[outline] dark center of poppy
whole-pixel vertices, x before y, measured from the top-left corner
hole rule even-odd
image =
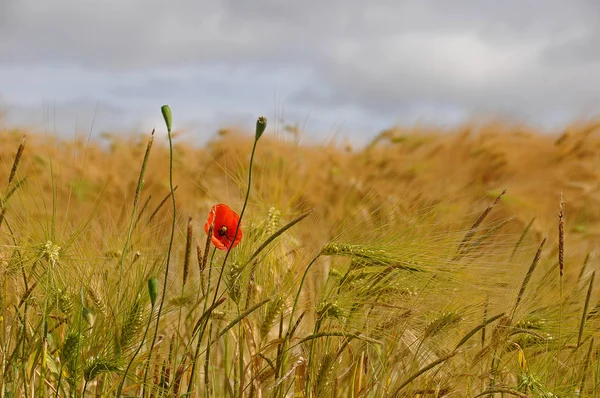
[[[226,235],[228,230],[227,227],[228,226],[223,225],[218,229],[217,234],[221,237],[225,236]]]

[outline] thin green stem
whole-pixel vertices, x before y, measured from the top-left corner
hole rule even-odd
[[[281,348],[282,356],[279,369],[280,372],[282,372],[284,368],[284,358],[286,350],[286,347],[289,341],[294,321],[294,314],[297,307],[302,288],[308,273],[308,272],[312,266],[321,255],[323,253],[319,252],[319,254],[314,257],[307,266],[304,272],[297,291],[292,309],[290,314],[288,328]],[[277,388],[276,396],[281,386],[280,384]],[[279,374],[275,376],[279,379]]]
[[[200,353],[200,349],[206,325],[210,320],[210,316],[216,307],[223,303],[225,300],[224,298],[213,304],[207,311],[206,309],[200,318],[197,323],[201,325],[197,343],[193,359],[191,372],[190,377],[190,382],[188,385],[187,395],[191,395],[193,388],[195,378],[197,363]],[[196,328],[194,328],[190,341],[193,341],[196,332]]]
[[[258,140],[255,139],[252,150],[251,155],[249,167],[249,171],[248,184],[244,202],[236,228],[234,236],[227,250],[217,282],[214,295],[212,305],[216,302],[218,296],[218,292],[227,260],[231,251],[233,245],[238,236],[243,216],[245,212],[248,201],[251,188],[252,174],[252,169],[256,147],[257,147]]]
[[[171,227],[171,231],[167,255],[161,300],[158,309],[155,329],[150,347],[147,362],[148,360],[148,366],[146,368],[144,376],[142,397],[145,397],[146,389],[146,385],[149,367],[154,346],[157,338],[159,325],[166,294],[168,279],[170,262],[176,224],[176,203],[173,180],[173,146],[171,130],[169,125],[168,131],[169,151],[169,183],[170,187],[173,211],[173,215]]]
[[[239,330],[238,335],[238,349],[239,365],[238,363],[239,371],[239,381],[238,390],[239,388],[238,396],[243,398],[244,375],[245,371],[244,360],[244,346],[245,332],[243,322],[240,322],[238,325]],[[238,317],[240,316],[239,309],[238,305]]]
[[[311,384],[311,366],[313,361],[314,351],[315,340],[313,339],[310,344],[310,349],[308,361],[307,366],[307,373],[306,377],[305,392],[307,398],[311,396],[310,392]],[[319,331],[322,320],[322,318],[320,315],[315,324],[313,331],[313,335],[317,335]]]
[[[233,245],[236,240],[239,233],[241,224],[247,205],[249,198],[251,188],[252,178],[252,168],[257,145],[259,139],[255,139],[253,146],[249,165],[248,182],[244,203],[241,211],[239,219],[237,223],[235,232],[234,236],[229,245],[226,252],[215,288],[215,292],[213,298],[211,306],[214,306],[219,296],[219,289],[222,279],[227,261]],[[205,322],[201,327],[200,338],[199,336],[198,346],[200,345],[201,337],[203,335],[208,322]]]

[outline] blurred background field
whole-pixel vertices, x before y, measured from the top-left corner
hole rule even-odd
[[[340,143],[303,145],[301,139],[289,133],[268,131],[258,147],[255,166],[256,184],[252,190],[252,208],[263,212],[272,206],[282,211],[292,213],[310,209],[318,209],[315,221],[323,225],[309,233],[324,240],[331,238],[336,224],[348,219],[348,215],[372,214],[379,206],[398,207],[404,212],[440,203],[447,203],[457,207],[446,215],[450,218],[463,217],[478,210],[505,189],[507,193],[495,211],[504,216],[514,215],[513,230],[523,228],[534,218],[532,229],[538,236],[547,235],[553,240],[559,201],[562,192],[568,211],[567,221],[571,254],[583,255],[597,251],[600,209],[598,205],[600,181],[600,122],[581,122],[554,133],[499,123],[465,125],[454,129],[432,128],[394,128],[384,131],[362,149]],[[135,134],[106,134],[100,139],[88,142],[86,137],[71,139],[27,132],[16,128],[2,131],[0,148],[2,163],[0,178],[7,179],[16,149],[25,135],[28,143],[19,172],[28,178],[28,189],[37,205],[32,207],[18,201],[12,204],[15,210],[27,209],[37,218],[47,215],[41,203],[49,204],[55,194],[58,213],[67,215],[71,221],[78,221],[95,206],[100,206],[107,222],[117,223],[128,217],[140,166],[150,132]],[[174,139],[174,176],[181,216],[189,216],[203,223],[205,215],[215,202],[225,202],[240,207],[246,187],[247,167],[253,137],[250,133],[237,130],[221,130],[204,146],[195,145],[186,140]],[[144,187],[150,205],[157,204],[168,194],[168,151],[166,137],[159,137],[155,143]]]
[[[406,347],[414,356],[412,361],[402,359],[397,370],[393,357],[378,358],[380,369],[371,370],[359,381],[347,371],[368,366],[356,351],[340,360],[339,370],[323,373],[333,346],[322,345],[308,375],[328,388],[314,391],[315,396],[336,396],[344,391],[353,396],[393,396],[396,387],[409,396],[474,396],[489,387],[490,371],[486,366],[467,371],[462,366],[477,366],[486,354],[486,336],[477,337],[471,350],[439,372],[426,373],[407,388],[400,382],[428,363],[440,358],[471,328],[499,312],[509,313],[541,239],[548,238],[515,322],[520,330],[532,325],[533,342],[510,341],[506,346],[535,350],[503,362],[504,372],[495,384],[534,396],[570,396],[588,381],[585,390],[595,395],[599,373],[593,337],[597,336],[598,295],[589,277],[597,270],[600,227],[600,122],[575,123],[556,134],[498,122],[466,125],[452,129],[415,127],[387,129],[363,149],[341,144],[304,144],[298,135],[269,128],[258,144],[249,206],[243,226],[245,237],[235,261],[248,257],[264,234],[308,211],[313,213],[283,236],[276,249],[297,255],[287,262],[268,257],[258,265],[255,296],[277,297],[285,315],[309,254],[332,242],[344,242],[384,249],[425,269],[431,265],[442,280],[401,279],[389,281],[396,291],[331,291],[330,281],[352,270],[352,264],[330,257],[311,272],[303,290],[299,306],[310,314],[298,330],[309,334],[325,303],[335,303],[346,316],[331,315],[346,326],[358,320],[346,314],[356,311],[368,319],[374,315],[377,328],[353,325],[353,330]],[[4,323],[11,317],[5,312],[19,305],[29,288],[17,269],[22,268],[30,281],[44,276],[24,260],[14,269],[14,247],[34,253],[47,241],[60,245],[65,265],[58,278],[77,297],[80,286],[110,303],[116,281],[111,262],[121,256],[140,169],[150,132],[133,135],[106,134],[99,140],[57,138],[14,128],[0,131],[0,181],[8,181],[16,150],[27,137],[16,179],[22,183],[5,205],[2,258],[5,275]],[[174,132],[174,178],[177,206],[177,224],[168,297],[170,306],[159,339],[186,340],[176,323],[178,307],[197,311],[187,295],[199,295],[199,273],[194,265],[187,289],[181,285],[188,221],[194,230],[194,241],[203,247],[205,218],[214,203],[227,203],[238,212],[243,203],[253,134],[247,131],[221,130],[204,146],[194,146]],[[124,280],[130,305],[149,276],[161,276],[172,210],[159,204],[169,196],[169,155],[166,137],[156,136],[142,188],[140,230],[132,244],[131,271],[139,256],[146,263]],[[506,189],[477,233],[468,260],[450,256],[478,217]],[[565,277],[558,278],[558,215],[561,195],[565,202]],[[107,335],[120,324],[118,312],[96,324],[99,333]],[[2,382],[6,391],[21,391],[20,375],[4,371]],[[437,319],[455,313],[461,316],[437,326],[452,329],[445,335],[431,330]],[[55,358],[68,329],[68,321],[56,327]],[[36,359],[32,363],[25,384],[36,385]],[[389,307],[381,312],[365,309],[381,298]],[[414,293],[421,301],[407,304],[410,314],[397,308]],[[351,300],[363,296],[364,311],[359,311]],[[107,354],[106,347],[99,343],[88,352]],[[271,394],[264,379],[255,389]],[[3,342],[6,351],[15,342],[4,335]],[[252,327],[264,325],[264,312]],[[99,397],[103,384],[91,384]],[[235,316],[233,308],[226,307],[224,316]],[[30,298],[41,303],[47,292]],[[263,334],[263,344],[268,344],[269,329],[272,325]],[[559,373],[556,363],[573,372]],[[92,313],[100,320],[102,304]],[[547,348],[553,338],[561,348]],[[165,358],[167,344],[157,348]],[[582,308],[587,327],[581,326]],[[531,376],[524,388],[523,375]],[[562,356],[563,349],[576,354]],[[385,352],[403,352],[397,347]]]

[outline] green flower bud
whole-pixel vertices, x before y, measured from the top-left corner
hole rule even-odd
[[[264,116],[260,116],[257,121],[256,126],[256,131],[255,140],[261,139],[260,138],[266,129],[267,123],[267,118]]]
[[[164,105],[161,107],[161,111],[167,127],[167,129],[169,133],[171,132],[172,120],[172,115],[170,107],[168,105]]]
[[[158,295],[158,279],[156,278],[152,278],[148,280],[148,289],[152,307],[154,307],[156,299]]]

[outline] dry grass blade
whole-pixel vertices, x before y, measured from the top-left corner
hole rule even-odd
[[[146,210],[149,205],[150,201],[151,201],[152,195],[149,195],[148,197],[142,206],[139,212],[135,222],[134,225],[134,230],[135,230]]]
[[[507,190],[505,188],[501,194],[497,196],[493,203],[488,206],[481,214],[465,235],[465,236],[459,245],[457,249],[457,255],[461,252],[463,248],[472,238],[475,234],[477,229],[485,219],[500,200],[506,194]]]
[[[358,397],[362,391],[363,385],[363,378],[365,362],[365,354],[363,350],[360,355],[358,362],[356,365],[354,375],[353,396]]]
[[[536,218],[534,216],[527,225],[521,234],[514,247],[510,256],[510,260],[512,260],[521,245],[527,234],[531,228]]]
[[[530,398],[530,396],[521,392],[520,391],[509,388],[492,388],[494,389],[489,389],[473,397],[474,398],[476,398],[486,396],[492,396],[495,394],[506,394],[522,398]]]
[[[33,291],[37,285],[39,281],[35,281],[27,290],[23,295],[20,300],[17,306],[17,309],[21,308],[22,306],[25,302],[30,296]]]
[[[486,231],[485,233],[476,240],[474,242],[465,244],[465,245],[455,259],[457,259],[463,256],[468,254],[479,247],[486,240],[495,234],[499,230],[509,223],[515,219],[515,217],[511,217],[502,221],[502,222]]]
[[[587,253],[587,254],[583,262],[577,279],[577,283],[579,283],[583,277],[588,265],[591,258],[591,253]]]
[[[295,370],[294,389],[294,398],[302,398],[310,394],[305,391],[305,387],[307,379],[307,366],[306,361],[303,357],[298,360],[297,366]]]
[[[581,346],[587,315],[589,304],[594,283],[595,275],[595,270],[591,276],[582,313],[579,330],[578,338],[577,343],[577,347]]]
[[[306,313],[304,312],[302,312],[291,328],[287,331],[285,338],[288,341],[292,339],[295,334],[296,331],[304,317]]]
[[[296,343],[293,346],[299,345],[312,340],[324,337],[343,337],[347,339],[356,339],[364,341],[368,343],[380,345],[383,343],[378,340],[365,336],[360,333],[351,333],[335,332],[321,332],[307,336],[301,339]]]
[[[489,324],[502,317],[506,315],[505,313],[502,313],[488,319],[481,324],[477,326],[474,328],[462,338],[456,346],[454,350],[455,351],[468,341],[470,338],[480,330],[482,330]]]
[[[587,371],[589,366],[592,354],[594,343],[594,339],[593,337],[590,341],[589,347],[586,356],[583,369],[582,372],[582,378],[580,384],[580,389],[579,387],[580,394],[584,392],[585,388],[585,384]]]
[[[253,312],[267,303],[272,300],[269,297],[256,304],[246,310],[233,320],[224,328],[220,331],[216,337],[211,343],[212,345],[229,330],[234,326]]]
[[[13,196],[15,192],[21,188],[25,183],[27,181],[27,177],[24,177],[13,184],[9,189],[3,200],[5,204],[12,196]]]
[[[513,318],[516,312],[518,306],[521,301],[530,279],[540,259],[543,248],[547,238],[544,238],[541,243],[529,268],[525,276],[520,289],[515,303],[513,309],[512,313],[511,318]]]
[[[301,221],[308,216],[314,212],[310,211],[303,214],[297,218],[287,224],[275,232],[260,245],[251,256],[247,262],[248,263],[252,262],[268,245],[278,237],[296,224]]]
[[[219,299],[206,310],[200,317],[196,323],[193,329],[192,334],[192,339],[194,338],[203,321],[209,318],[209,317],[214,310],[219,306],[224,303],[227,299],[228,298],[224,297],[220,299]]]
[[[485,323],[487,320],[488,313],[489,307],[489,295],[486,295],[483,312],[483,322]],[[482,325],[484,326],[481,329],[481,346],[483,347],[485,346],[486,334],[486,325]]]
[[[162,200],[150,216],[147,223],[149,224],[159,212],[161,209],[171,197],[171,196],[178,188],[178,186],[175,186],[172,192],[169,192]]]
[[[445,362],[453,357],[459,352],[454,351],[444,356],[422,368],[413,374],[397,387],[392,395],[390,396],[395,398],[400,396],[400,391],[414,380],[433,368]]]

